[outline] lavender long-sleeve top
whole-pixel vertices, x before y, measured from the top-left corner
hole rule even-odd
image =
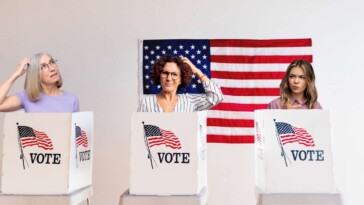
[[[76,96],[73,95],[67,92],[63,91],[63,94],[56,96],[49,96],[41,92],[41,96],[39,100],[35,101],[30,101],[25,91],[23,91],[21,92],[16,93],[16,95],[19,99],[21,101],[21,105],[25,112],[78,112],[79,110],[79,102]]]

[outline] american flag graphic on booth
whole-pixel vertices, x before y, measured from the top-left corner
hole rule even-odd
[[[25,148],[31,146],[37,146],[45,150],[53,150],[53,146],[52,141],[47,135],[46,133],[39,131],[36,130],[28,126],[18,126],[18,130],[21,141],[22,148]]]
[[[151,70],[155,61],[163,55],[186,56],[206,75],[221,87],[225,99],[219,104],[207,112],[207,142],[228,143],[254,143],[254,110],[259,109],[266,109],[269,102],[280,95],[279,84],[285,73],[286,69],[291,62],[296,59],[302,59],[312,62],[311,39],[285,39],[263,40],[231,39],[229,40],[221,39],[176,39],[172,40],[146,40],[140,41],[139,83],[140,95],[155,94],[161,91],[160,85],[155,85],[151,80]],[[201,83],[197,76],[193,75],[191,83],[186,89],[180,92],[197,93],[203,93],[204,91]]]
[[[262,137],[260,129],[258,122],[257,121],[255,126],[256,130],[256,139],[259,144],[262,144]]]
[[[276,128],[277,128],[277,132],[281,140],[282,144],[283,145],[296,142],[303,145],[308,146],[314,147],[315,145],[314,140],[310,134],[304,129],[295,127],[287,123],[283,122],[275,122]]]
[[[75,126],[76,136],[76,147],[78,147],[82,145],[83,147],[87,148],[88,146],[88,141],[87,137],[86,132],[79,127],[80,126]]]
[[[152,125],[144,125],[145,133],[149,146],[150,147],[161,145],[164,145],[173,149],[182,149],[180,141],[175,135],[172,131],[169,131],[161,129],[159,127]]]

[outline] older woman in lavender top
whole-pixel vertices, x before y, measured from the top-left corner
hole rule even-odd
[[[55,59],[53,59],[51,55],[44,53],[39,53],[30,58],[24,58],[19,64],[16,70],[0,87],[0,112],[13,111],[23,109],[27,112],[75,112],[79,111],[79,103],[77,97],[67,92],[60,89],[62,85],[62,79]],[[16,95],[6,95],[15,81],[26,72],[25,86],[24,84],[25,90],[15,94]]]

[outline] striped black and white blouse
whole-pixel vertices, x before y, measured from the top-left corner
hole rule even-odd
[[[186,112],[184,113],[191,112],[200,111],[209,109],[216,105],[223,100],[223,95],[219,86],[212,81],[210,80],[202,83],[205,90],[206,94],[178,94],[178,100],[173,112]],[[146,95],[142,100],[139,106],[138,112],[164,112],[162,108],[157,101],[156,95]]]

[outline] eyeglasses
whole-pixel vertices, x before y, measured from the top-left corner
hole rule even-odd
[[[166,71],[162,71],[161,76],[163,78],[167,78],[170,74],[171,76],[171,78],[175,80],[179,78],[180,76],[180,74]]]
[[[41,70],[44,72],[47,72],[49,70],[50,66],[53,67],[57,66],[56,65],[57,60],[53,59],[51,59],[50,58],[49,63],[44,63],[39,66],[41,66]]]

